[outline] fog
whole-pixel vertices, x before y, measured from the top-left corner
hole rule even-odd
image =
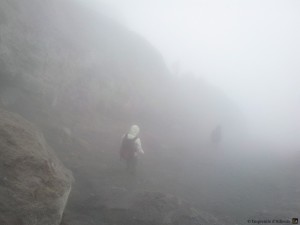
[[[0,153],[3,164],[0,175],[0,197],[5,196],[1,190],[5,188],[10,193],[18,192],[9,185],[9,180],[31,186],[19,195],[27,197],[28,205],[40,206],[40,190],[56,188],[58,184],[49,185],[56,172],[63,170],[63,165],[73,173],[66,185],[63,180],[58,182],[68,186],[64,199],[47,211],[37,211],[38,218],[44,221],[42,217],[59,205],[53,224],[58,225],[64,209],[61,225],[132,225],[136,224],[167,225],[195,225],[201,224],[224,225],[256,223],[260,220],[291,219],[299,216],[300,176],[299,172],[300,142],[300,2],[291,0],[184,0],[102,0],[50,0],[42,2],[38,0],[12,0],[0,2]],[[9,225],[34,223],[14,217],[4,201],[0,207],[0,212],[9,212],[0,216],[0,223]],[[13,171],[23,171],[33,177],[32,184],[21,176],[15,179]],[[57,196],[63,196],[54,192],[47,197],[46,205]],[[30,193],[31,187],[40,183],[47,185]],[[9,154],[11,149],[15,150],[16,161],[12,160]],[[56,164],[46,157],[57,155]],[[34,218],[29,218],[36,224],[45,224]],[[34,163],[22,165],[30,159],[35,159]],[[11,202],[12,195],[7,195],[6,202]],[[28,214],[20,208],[20,216]],[[15,137],[19,137],[21,141],[15,141]]]
[[[190,0],[186,1],[177,0],[171,1],[140,1],[136,0],[124,1],[113,0],[107,1],[85,0],[81,2],[97,11],[105,12],[128,26],[133,30],[145,37],[161,52],[171,70],[176,64],[182,74],[189,72],[204,79],[210,83],[222,89],[229,97],[233,99],[245,114],[247,118],[249,131],[256,138],[261,138],[272,142],[279,141],[283,144],[299,143],[300,132],[299,117],[300,85],[300,70],[299,61],[300,46],[299,42],[300,36],[300,1],[293,0],[287,1],[260,0],[248,1],[194,1]]]

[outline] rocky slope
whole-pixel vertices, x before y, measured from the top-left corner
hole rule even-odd
[[[170,182],[164,182],[165,179],[176,179],[176,173],[182,171],[183,164],[188,164],[188,159],[193,157],[191,148],[197,152],[204,149],[211,130],[217,123],[222,122],[228,126],[241,121],[242,116],[226,96],[199,79],[183,77],[179,78],[172,77],[158,51],[142,37],[118,23],[81,7],[71,0],[12,0],[0,2],[0,102],[5,108],[18,113],[38,126],[44,133],[47,141],[67,167],[74,171],[75,183],[67,209],[65,222],[75,224],[76,218],[80,217],[80,225],[91,224],[90,219],[97,215],[88,215],[87,211],[77,210],[92,207],[96,208],[95,212],[106,212],[110,215],[114,215],[105,202],[107,196],[113,198],[114,188],[129,189],[134,188],[134,196],[147,190],[159,193],[169,191],[173,194],[180,194]],[[141,125],[143,145],[146,151],[143,178],[129,179],[122,172],[122,168],[117,155],[121,136],[132,122]],[[136,213],[133,209],[127,208],[125,214]],[[99,201],[93,205],[92,199]],[[153,203],[152,196],[149,201]]]
[[[218,220],[211,215],[201,212],[186,202],[172,195],[158,192],[151,192],[147,191],[139,192],[132,192],[131,190],[114,187],[111,191],[110,199],[104,204],[99,201],[100,200],[91,195],[89,207],[79,206],[73,210],[78,213],[71,215],[67,213],[64,218],[63,225],[69,225],[104,224],[127,225],[187,225],[218,224]],[[85,218],[87,217],[91,218],[88,220]]]
[[[168,136],[174,140],[182,135],[181,128],[185,129],[184,133],[192,128],[199,135],[185,137],[198,140],[208,134],[219,121],[230,126],[240,119],[241,115],[224,95],[200,80],[186,78],[178,79],[171,77],[159,52],[144,39],[120,24],[112,20],[83,8],[70,0],[47,0],[42,2],[35,0],[23,1],[19,0],[1,1],[0,13],[1,17],[0,30],[0,82],[1,102],[8,108],[21,114],[26,118],[42,126],[47,127],[51,126],[67,127],[71,130],[85,132],[103,132],[101,126],[109,120],[110,133],[114,135],[127,127],[129,122],[135,121],[145,127],[150,133],[154,133],[155,126],[160,126],[161,134],[165,134],[172,126],[173,134]]]

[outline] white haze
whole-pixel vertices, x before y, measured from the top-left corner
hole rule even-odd
[[[162,54],[170,69],[175,62],[179,63],[182,73],[191,72],[221,89],[238,104],[248,119],[247,123],[255,137],[274,142],[285,144],[290,143],[299,144],[300,134],[300,9],[300,2],[296,0],[226,0],[129,0],[125,1],[117,0],[102,1],[92,0],[78,0],[97,11],[105,11],[116,16],[129,27],[149,40]]]

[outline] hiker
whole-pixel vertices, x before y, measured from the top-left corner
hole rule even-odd
[[[140,128],[136,125],[132,125],[129,130],[129,132],[124,135],[122,141],[120,152],[120,158],[126,161],[127,171],[133,174],[136,172],[137,160],[138,154],[144,154],[144,152],[141,145],[141,141],[138,135],[140,131]]]
[[[211,135],[211,139],[212,143],[216,144],[216,145],[220,143],[222,139],[222,130],[221,125],[219,125],[212,131]]]

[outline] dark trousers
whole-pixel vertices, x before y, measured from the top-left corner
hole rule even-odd
[[[132,174],[135,174],[136,172],[137,162],[137,158],[138,157],[134,156],[129,158],[126,160],[127,171]]]

